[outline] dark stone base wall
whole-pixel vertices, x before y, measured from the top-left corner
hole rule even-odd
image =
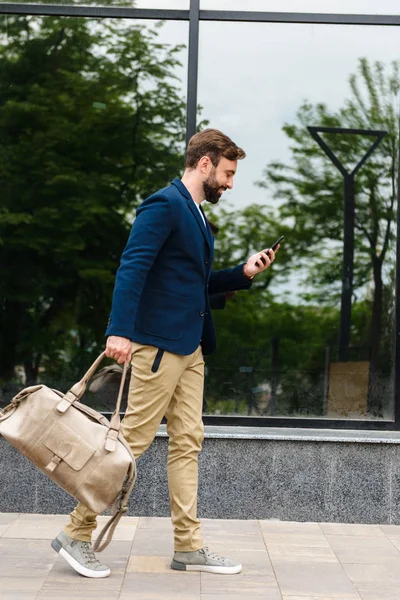
[[[400,445],[395,443],[367,443],[260,439],[206,438],[203,451],[200,456],[199,477],[199,516],[207,518],[274,519],[297,521],[400,524]],[[74,499],[60,489],[4,440],[0,437],[0,512],[18,512],[52,514],[69,513],[75,505]],[[138,481],[130,499],[129,514],[139,516],[169,516],[169,506],[167,479],[167,437],[157,437],[149,449],[138,462]]]

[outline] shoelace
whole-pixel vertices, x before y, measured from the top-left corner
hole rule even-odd
[[[207,546],[203,548],[198,551],[206,556],[206,557],[211,559],[212,560],[220,561],[224,563],[226,559],[218,554],[211,551],[210,550]]]
[[[89,542],[82,542],[81,546],[82,552],[83,555],[86,561],[90,564],[100,564],[95,555],[92,549],[91,543]]]

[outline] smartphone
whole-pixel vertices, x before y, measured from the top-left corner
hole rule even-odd
[[[274,252],[275,251],[277,247],[284,238],[284,236],[280,236],[272,245],[271,248]],[[261,261],[264,265],[265,263],[265,262],[261,257]],[[266,254],[268,254],[269,250],[266,250]]]
[[[271,248],[274,252],[276,248],[284,238],[284,236],[279,237],[272,245]]]

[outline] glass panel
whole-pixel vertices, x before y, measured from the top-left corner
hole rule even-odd
[[[169,9],[188,10],[189,8],[190,0],[33,0],[14,0],[14,3],[21,4],[42,4],[80,6],[96,6],[119,7],[126,7],[150,9]],[[0,0],[0,3],[8,3],[8,0]]]
[[[398,0],[324,0],[324,3],[319,0],[247,0],[245,4],[242,0],[200,0],[200,9],[207,10],[256,11],[269,12],[292,12],[350,14],[391,14],[396,15],[400,14],[400,9]]]
[[[10,16],[0,18],[0,184],[0,403],[4,405],[21,386],[42,381],[55,388],[66,390],[104,347],[104,333],[108,318],[115,272],[133,220],[133,212],[138,203],[155,190],[168,184],[182,166],[185,138],[188,23],[163,23],[67,18]],[[116,396],[101,395],[91,399],[101,408],[112,408]]]
[[[171,9],[188,10],[190,5],[190,0],[134,0],[133,3],[134,8],[161,9]]]
[[[395,217],[396,205],[400,72],[397,28],[320,26],[279,24],[224,23],[223,36],[218,22],[201,23],[199,103],[202,107],[201,118],[225,132],[247,152],[247,158],[238,165],[234,189],[226,193],[217,208],[204,207],[217,225],[215,268],[229,267],[246,260],[250,254],[270,245],[280,235],[286,236],[272,268],[257,277],[250,292],[241,291],[228,301],[225,310],[213,310],[220,343],[216,353],[207,359],[206,409],[208,413],[298,417],[376,419],[393,419],[395,252]],[[314,138],[308,126],[335,128],[317,131]],[[380,142],[363,164],[359,165],[376,141]],[[386,133],[382,140],[370,129]],[[343,207],[346,194],[346,222]]]

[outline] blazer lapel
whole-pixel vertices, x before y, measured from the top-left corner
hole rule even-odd
[[[213,250],[213,241],[211,231],[209,226],[207,222],[207,218],[204,216],[206,225],[205,225],[198,209],[195,205],[195,203],[187,189],[180,179],[175,178],[172,183],[176,186],[183,196],[187,197],[187,202],[190,209],[197,222],[206,241],[211,250]],[[203,216],[204,214],[200,206]]]
[[[208,235],[209,241],[209,243],[212,249],[214,246],[214,238],[207,218],[204,212],[202,207],[200,206],[201,213],[202,213],[206,223],[206,227]]]
[[[200,213],[198,209],[195,205],[195,203],[192,198],[187,199],[188,205],[198,224],[205,239],[207,243],[210,248],[212,247],[211,238],[210,240],[211,233],[207,224],[206,218],[205,217],[206,224],[204,223]]]

